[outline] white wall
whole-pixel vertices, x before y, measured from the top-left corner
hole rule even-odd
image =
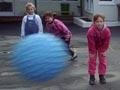
[[[114,3],[102,3],[98,1],[100,0],[94,0],[94,14],[99,13],[100,13],[104,15],[105,15],[107,21],[117,21],[118,19],[118,13],[116,3],[112,2]]]
[[[42,1],[38,0],[37,3],[38,1],[37,7],[38,5],[38,13],[42,14],[47,11],[54,11],[58,14],[61,14],[60,5],[62,3],[69,3],[70,5],[70,14],[74,14],[76,16],[80,15],[79,14],[79,12],[77,6],[81,4],[80,3],[79,1],[48,1],[42,0],[44,1],[40,0]]]
[[[119,4],[118,3],[120,4],[120,0],[115,0],[115,3]]]
[[[118,9],[116,3],[116,2],[108,3],[109,2],[104,3],[106,2],[101,2],[98,0],[93,0],[94,5],[93,3],[94,7],[94,8],[93,12],[91,12],[90,15],[92,15],[92,14],[91,13],[93,13],[94,14],[93,15],[99,13],[105,15],[107,21],[118,21]],[[89,12],[90,11],[85,11],[88,12]],[[119,0],[118,1],[120,2]],[[117,2],[117,3],[118,3],[119,2]],[[88,14],[89,14],[89,13],[88,13]]]
[[[37,3],[38,3],[37,6],[37,10],[39,14],[42,14],[46,12],[47,11],[51,11],[49,10],[54,11],[56,11],[58,14],[60,10],[60,6],[58,2],[54,1],[55,2],[47,1],[42,0],[44,1],[42,1],[38,0]]]
[[[60,10],[61,12],[60,7],[60,3],[69,3],[70,5],[70,14],[74,14],[76,16],[80,15],[78,10],[77,6],[81,4],[80,3],[79,1],[57,1],[43,0],[37,0],[37,8],[38,14],[43,15],[43,13],[47,11],[52,11],[50,10],[57,12],[59,15],[61,13]],[[21,16],[25,14],[25,4],[28,2],[34,2],[34,0],[15,0],[15,16]]]
[[[25,6],[27,2],[33,2],[35,0],[15,0],[15,16],[23,16],[25,13]]]

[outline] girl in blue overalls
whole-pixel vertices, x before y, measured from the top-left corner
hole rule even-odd
[[[35,8],[34,4],[30,3],[27,3],[26,6],[26,11],[27,15],[24,16],[22,21],[21,32],[21,37],[22,37],[33,34],[41,32],[42,34],[43,32],[43,28],[42,21],[39,15],[35,14]]]

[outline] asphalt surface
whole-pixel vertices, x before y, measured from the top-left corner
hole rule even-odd
[[[108,60],[108,69],[106,77],[107,81],[107,84],[103,85],[99,84],[99,80],[97,72],[96,75],[96,85],[92,86],[90,86],[88,82],[89,78],[87,71],[87,61],[88,57],[87,44],[86,36],[87,28],[82,28],[74,24],[66,24],[70,29],[73,34],[72,42],[71,44],[75,49],[78,55],[78,57],[75,61],[68,63],[70,64],[68,68],[62,73],[57,77],[52,80],[45,82],[38,83],[27,80],[13,67],[11,65],[11,61],[10,57],[11,53],[11,48],[15,43],[19,41],[20,37],[20,23],[1,23],[0,26],[0,90],[120,90],[120,57],[119,59],[120,53],[120,27],[110,27],[112,34],[111,40],[111,44],[107,54]]]

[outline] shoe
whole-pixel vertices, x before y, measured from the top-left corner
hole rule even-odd
[[[104,76],[105,75],[99,75],[99,80],[100,84],[106,84],[106,80]]]
[[[71,61],[73,61],[78,57],[76,53],[75,52],[71,59]]]
[[[90,75],[89,85],[95,85],[95,76],[94,75]]]

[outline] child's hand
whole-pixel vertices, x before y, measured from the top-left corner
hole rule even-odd
[[[65,41],[69,41],[68,37],[67,39],[66,37]]]
[[[104,56],[106,56],[106,52],[104,52],[100,53]]]
[[[22,39],[26,37],[25,36],[21,36]]]

